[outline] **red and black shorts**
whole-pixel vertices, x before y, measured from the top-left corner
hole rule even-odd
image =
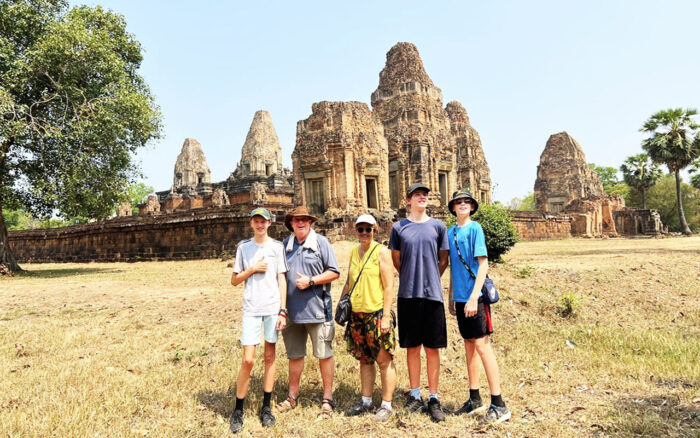
[[[479,299],[477,310],[477,314],[471,317],[465,317],[464,310],[466,303],[462,302],[456,302],[456,315],[460,333],[463,339],[477,339],[493,333],[493,328],[490,310],[490,306],[483,303],[482,299]]]

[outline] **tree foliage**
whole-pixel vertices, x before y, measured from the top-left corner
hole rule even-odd
[[[93,8],[82,6],[69,9],[65,0],[0,0],[0,208],[22,209],[38,217],[46,217],[57,211],[64,217],[106,218],[121,198],[127,185],[135,176],[134,153],[161,133],[161,116],[148,87],[138,72],[142,60],[141,45],[127,32],[124,17],[97,7]],[[18,269],[7,249],[5,225],[0,217],[0,261]]]
[[[480,224],[484,232],[488,255],[489,262],[500,262],[501,258],[519,239],[509,216],[509,209],[500,204],[486,204],[484,203],[479,205],[479,209],[472,219]],[[447,224],[448,227],[456,224],[456,217],[450,214]]]
[[[674,108],[660,111],[652,115],[644,124],[640,131],[650,134],[649,138],[642,141],[643,148],[655,163],[666,165],[670,173],[674,173],[676,181],[676,199],[681,230],[684,234],[691,234],[684,213],[681,192],[681,182],[680,171],[687,167],[700,156],[700,138],[695,134],[700,126],[692,119],[698,112],[694,109]]]
[[[677,210],[675,179],[674,175],[666,174],[659,179],[655,185],[649,188],[646,194],[647,208],[658,210],[663,225],[668,226],[669,231],[681,232],[682,230]],[[682,182],[681,185],[681,191],[682,201],[685,207],[685,213],[689,226],[693,230],[700,230],[700,190]],[[625,199],[627,205],[633,207],[642,207],[641,192],[634,190]]]
[[[641,153],[627,158],[620,168],[625,182],[629,186],[634,188],[640,192],[642,197],[642,208],[646,208],[646,191],[656,183],[663,173],[657,164],[650,161],[649,157],[646,153]]]
[[[514,198],[509,202],[508,207],[512,210],[529,211],[536,210],[536,207],[534,199],[534,192],[529,192],[523,199],[518,197]]]
[[[604,189],[607,194],[614,194],[610,192],[615,188],[615,187],[621,183],[620,179],[618,177],[618,171],[616,168],[612,167],[599,166],[594,163],[588,163],[588,166],[598,174],[601,180]]]

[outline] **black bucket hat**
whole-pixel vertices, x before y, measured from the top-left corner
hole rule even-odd
[[[479,206],[478,202],[467,189],[462,189],[453,193],[452,198],[448,204],[448,208],[451,214],[456,216],[456,212],[455,212],[453,207],[455,200],[465,198],[470,199],[473,206],[474,207],[471,213],[473,216],[477,211]]]

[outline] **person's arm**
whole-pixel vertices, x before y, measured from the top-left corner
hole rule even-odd
[[[439,269],[440,276],[442,276],[448,265],[449,255],[449,250],[440,250],[439,253],[438,265]]]
[[[379,255],[379,260],[380,276],[383,289],[383,313],[380,325],[380,331],[383,333],[388,333],[391,328],[391,309],[393,302],[393,283],[394,279],[393,262],[390,252],[387,248],[382,248]]]
[[[251,267],[242,271],[238,273],[235,272],[232,274],[231,283],[234,287],[246,280],[251,276],[256,273],[261,273],[267,270],[268,265],[263,255],[263,257]]]
[[[297,273],[298,278],[295,283],[300,290],[304,290],[308,288],[310,280],[313,278],[315,285],[320,285],[324,284],[329,283],[335,280],[341,276],[336,272],[331,270],[327,270],[322,273],[315,275],[311,277],[300,273]]]
[[[346,281],[341,293],[341,298],[346,295],[349,291],[350,274],[349,270],[348,273]]]
[[[396,269],[396,271],[400,273],[400,267],[401,263],[400,258],[400,251],[398,250],[391,250],[391,256],[394,268]]]
[[[278,273],[278,284],[280,295],[280,305],[281,309],[286,309],[287,285],[286,277],[286,273]],[[276,326],[276,330],[283,330],[286,326],[287,320],[287,316],[286,312],[280,312]]]
[[[456,310],[455,303],[453,297],[453,286],[452,277],[450,274],[449,289],[449,298],[448,305],[449,311],[452,316],[456,316]]]
[[[465,306],[465,316],[470,317],[477,314],[479,295],[484,283],[488,270],[488,258],[485,256],[479,256],[477,259],[479,265],[473,289],[469,299]]]

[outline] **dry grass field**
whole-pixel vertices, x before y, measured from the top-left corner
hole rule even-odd
[[[359,366],[344,350],[342,330],[336,331],[336,399],[338,413],[327,421],[316,421],[321,391],[316,361],[308,361],[302,383],[301,408],[277,416],[277,426],[263,431],[256,416],[261,400],[262,358],[259,354],[246,407],[244,436],[467,436],[471,434],[493,436],[700,436],[700,236],[695,238],[578,240],[519,243],[506,257],[506,263],[492,266],[491,275],[500,289],[502,301],[494,307],[494,342],[502,373],[504,398],[514,412],[511,421],[486,431],[478,428],[475,420],[450,416],[444,424],[432,424],[425,414],[397,415],[388,424],[376,425],[370,416],[349,419],[341,414],[359,398]],[[240,359],[239,330],[242,286],[230,287],[231,269],[219,259],[202,261],[95,264],[24,264],[25,274],[0,279],[0,435],[15,437],[226,436],[234,401],[235,377]],[[440,385],[444,409],[452,412],[466,399],[468,387],[463,347],[454,319],[448,315],[449,347],[444,351]],[[278,379],[272,399],[282,400],[286,396],[287,374],[283,343],[278,344]],[[396,358],[400,378],[394,406],[403,405],[408,384],[404,351],[399,351]],[[334,244],[345,275],[350,242]],[[334,283],[333,296],[338,297],[344,281]],[[482,375],[482,395],[489,395]]]

